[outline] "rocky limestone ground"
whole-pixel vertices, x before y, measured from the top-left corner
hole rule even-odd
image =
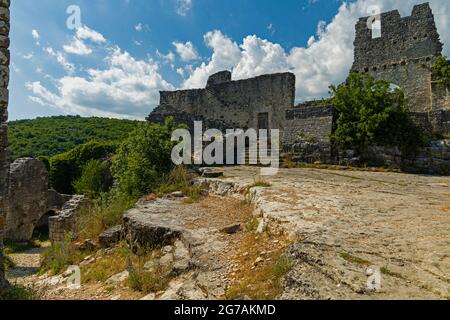
[[[227,291],[242,279],[241,274],[261,268],[274,262],[278,253],[287,247],[288,241],[283,232],[274,228],[271,234],[257,233],[257,224],[249,230],[248,225],[255,224],[254,208],[240,199],[211,196],[205,197],[198,202],[192,203],[182,196],[174,197],[141,199],[135,208],[128,211],[124,217],[124,226],[128,229],[127,234],[132,234],[133,239],[126,239],[136,247],[138,243],[143,247],[150,245],[160,247],[144,265],[144,269],[150,273],[154,272],[159,265],[170,271],[170,281],[164,290],[147,294],[131,290],[127,284],[130,274],[125,268],[103,282],[85,283],[82,278],[81,289],[67,289],[68,274],[53,276],[35,274],[39,267],[39,249],[34,249],[27,253],[28,259],[21,259],[22,254],[10,254],[11,259],[16,263],[16,267],[11,269],[8,274],[10,281],[33,288],[43,300],[134,300],[138,299],[149,300],[223,299],[227,297]],[[109,256],[116,254],[113,249],[101,250],[85,259],[80,265],[83,276],[88,268]],[[263,297],[274,298],[273,293],[270,289],[262,293]],[[19,270],[33,268],[29,274],[19,274]]]
[[[171,276],[168,285],[161,291],[148,294],[131,290],[125,283],[129,275],[125,267],[103,283],[82,283],[81,290],[70,290],[66,288],[64,276],[53,277],[21,274],[14,280],[37,288],[43,299],[123,300],[128,299],[245,299],[249,298],[312,299],[449,299],[450,293],[450,178],[382,172],[305,169],[281,169],[278,175],[255,180],[259,172],[257,167],[224,168],[224,177],[213,179],[202,178],[198,180],[210,194],[195,204],[178,194],[164,198],[146,197],[124,215],[124,230],[133,246],[155,244],[161,248],[144,266],[151,271],[158,265],[169,266]],[[280,287],[273,284],[271,270],[280,257],[287,256],[291,267],[283,275]],[[369,270],[379,270],[381,277],[381,288],[377,290],[368,289]],[[24,271],[37,269],[39,253],[34,251],[25,259]],[[105,258],[104,249],[83,260],[82,269]],[[12,259],[20,262],[25,257],[12,255]],[[106,255],[115,255],[111,248]],[[9,275],[21,271],[13,269]]]
[[[292,234],[296,234],[301,239],[289,247],[288,252],[295,264],[284,280],[281,299],[450,299],[450,178],[420,175],[358,171],[340,171],[309,169],[281,169],[278,175],[264,179],[272,185],[267,188],[255,188],[248,194],[266,219],[279,222]],[[259,170],[255,168],[242,168],[226,168],[224,179],[204,180],[210,189],[219,194],[232,194],[252,183]],[[367,289],[368,269],[380,269],[381,275],[381,289],[376,291]]]

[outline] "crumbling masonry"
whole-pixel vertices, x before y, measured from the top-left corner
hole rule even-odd
[[[186,124],[192,128],[193,121],[203,121],[205,127],[221,129],[245,129],[249,128],[262,129],[279,129],[282,137],[282,151],[293,154],[295,159],[304,162],[341,162],[342,156],[335,153],[329,138],[335,127],[336,113],[333,106],[318,102],[306,102],[295,106],[295,75],[288,73],[266,75],[244,80],[232,81],[230,71],[223,71],[211,76],[205,89],[161,92],[160,104],[147,119],[151,122],[161,123],[167,116],[173,116],[177,122]],[[438,83],[433,77],[433,68],[437,55],[441,54],[442,47],[429,3],[414,6],[411,16],[402,18],[397,10],[381,14],[382,37],[373,39],[371,29],[367,27],[367,18],[361,18],[356,25],[355,55],[352,72],[368,72],[378,79],[384,79],[402,88],[408,100],[409,108],[412,116],[422,128],[431,133],[450,133],[450,105],[449,88]],[[384,157],[394,162],[397,151],[392,151],[393,156]],[[422,161],[424,167],[428,165],[428,161]],[[436,150],[437,154],[441,154],[441,150]]]
[[[6,283],[4,276],[2,251],[3,247],[3,232],[5,221],[5,213],[7,187],[9,164],[7,133],[7,110],[8,102],[9,64],[10,60],[9,45],[10,16],[9,13],[10,0],[0,0],[0,290]]]
[[[432,11],[429,5],[425,3],[414,7],[411,16],[402,18],[397,10],[381,14],[382,28],[382,37],[372,39],[372,32],[367,26],[367,18],[361,18],[356,25],[355,58],[352,71],[358,72],[365,71],[377,78],[387,80],[403,89],[408,99],[409,108],[413,115],[427,131],[440,132],[450,132],[450,105],[449,88],[441,85],[433,78],[433,68],[437,55],[441,54],[443,46],[439,38]]]

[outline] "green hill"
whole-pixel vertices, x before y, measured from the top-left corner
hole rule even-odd
[[[9,141],[11,149],[11,156],[13,160],[22,157],[32,157],[45,156],[49,157],[66,152],[81,144],[91,141],[110,142],[122,141],[130,132],[134,130],[138,122],[136,121],[101,118],[85,118],[78,116],[56,116],[58,117],[39,118],[31,120],[21,120],[9,122]]]

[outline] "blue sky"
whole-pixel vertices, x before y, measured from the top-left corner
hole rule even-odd
[[[37,1],[13,0],[11,10],[11,73],[9,114],[11,120],[63,114],[73,114],[128,118],[143,118],[158,104],[159,90],[203,87],[209,74],[225,69],[232,70],[234,80],[272,72],[291,71],[297,75],[297,101],[327,96],[328,84],[342,82],[351,65],[353,52],[354,23],[358,17],[365,16],[368,5],[378,4],[383,11],[399,8],[404,16],[410,13],[413,4],[424,2],[419,0],[358,0],[347,2],[332,0],[82,0],[41,0]],[[450,7],[447,0],[431,1],[442,39],[446,44]],[[67,28],[67,7],[77,5],[81,11],[81,26],[75,30]]]

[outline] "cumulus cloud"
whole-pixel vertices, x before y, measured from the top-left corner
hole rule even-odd
[[[180,43],[182,42],[174,42],[172,43],[181,59],[184,61],[188,61],[197,60],[199,57],[196,49],[192,43],[193,42]]]
[[[92,49],[87,46],[81,39],[75,37],[68,45],[64,45],[63,47],[65,52],[72,54],[81,55],[88,55],[92,53]]]
[[[173,86],[166,82],[159,73],[157,64],[150,60],[146,61],[134,59],[128,52],[127,53],[116,47],[106,58],[109,67],[102,69],[88,69],[86,77],[74,76],[66,76],[55,80],[55,90],[51,91],[39,82],[28,83],[27,87],[32,93],[31,99],[37,103],[58,108],[68,113],[97,116],[125,118],[142,118],[150,112],[151,108],[158,104],[159,98],[159,90],[174,90]]]
[[[94,30],[93,30],[86,26],[82,26],[76,30],[76,37],[82,40],[89,40],[95,43],[102,43],[106,42],[106,40],[102,34]]]
[[[384,11],[398,9],[403,16],[410,15],[414,4],[421,4],[424,0],[406,0],[400,2],[396,0],[360,0],[350,3],[343,3],[333,20],[328,24],[322,21],[318,23],[316,34],[311,36],[306,47],[294,47],[289,53],[278,44],[260,38],[255,35],[244,38],[240,46],[219,31],[209,32],[205,37],[206,44],[214,51],[208,63],[203,63],[192,72],[189,78],[183,82],[183,88],[193,88],[204,87],[209,75],[224,69],[233,70],[233,79],[239,79],[246,78],[268,73],[289,71],[295,73],[297,78],[297,100],[305,100],[326,97],[328,93],[328,85],[337,84],[345,80],[353,61],[353,43],[355,35],[355,24],[359,18],[368,15],[368,6],[377,5]],[[450,55],[450,35],[445,31],[449,29],[450,5],[449,0],[431,0],[430,4],[433,10],[441,39],[445,44],[444,53]]]
[[[204,37],[205,44],[212,49],[213,53],[209,62],[208,63],[204,62],[192,72],[190,76],[183,84],[183,88],[200,88],[205,86],[209,75],[222,70],[229,70],[235,67],[241,59],[242,55],[239,46],[228,37],[224,35],[221,31],[216,30],[207,33]]]
[[[63,46],[64,51],[70,54],[81,55],[88,55],[92,53],[92,49],[84,41],[89,41],[95,44],[101,44],[107,42],[103,35],[96,31],[91,29],[86,26],[82,26],[76,30],[76,33],[69,44]]]

